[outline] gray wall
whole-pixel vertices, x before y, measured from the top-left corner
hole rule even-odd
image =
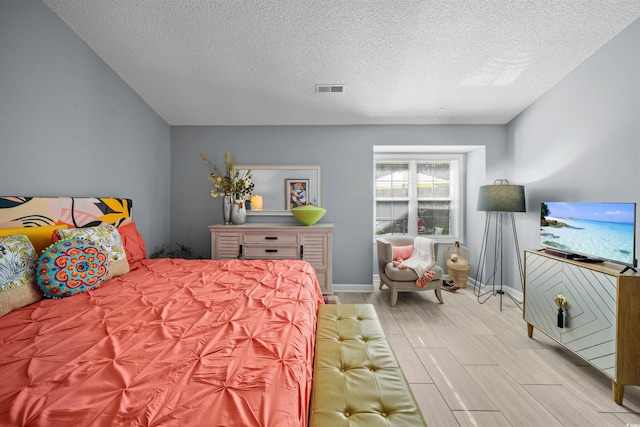
[[[334,222],[334,282],[340,284],[370,284],[373,270],[372,219],[372,153],[374,145],[467,145],[485,147],[468,153],[465,240],[472,253],[472,274],[481,241],[485,215],[475,211],[478,187],[501,177],[526,186],[529,213],[516,215],[521,249],[538,247],[538,205],[544,200],[640,201],[639,173],[640,155],[640,22],[635,22],[506,126],[332,126],[170,127],[154,112],[59,19],[39,0],[3,0],[0,4],[0,195],[37,195],[116,196],[129,197],[135,200],[134,216],[150,249],[167,241],[190,243],[198,253],[209,255],[208,225],[221,222],[221,202],[210,198],[206,166],[198,159],[201,151],[218,160],[229,150],[239,163],[321,163],[323,168],[323,205],[329,210],[323,221]],[[507,254],[512,286],[519,290],[514,255]],[[253,221],[284,218],[250,217]]]
[[[171,240],[191,244],[197,252],[210,256],[210,239],[207,226],[221,222],[221,201],[210,197],[211,186],[207,178],[208,171],[205,164],[200,160],[199,153],[204,152],[218,164],[222,165],[225,151],[231,152],[234,162],[243,163],[322,164],[322,204],[328,211],[322,221],[334,223],[333,254],[333,283],[345,285],[371,284],[373,271],[373,145],[473,145],[485,147],[470,156],[474,161],[487,159],[486,175],[492,179],[503,177],[507,150],[506,128],[500,125],[480,126],[433,125],[429,126],[310,126],[198,127],[192,126],[172,127],[171,142],[172,183],[171,224]],[[468,219],[466,226],[472,250],[480,245],[484,216],[476,211],[477,186],[484,184],[485,164],[472,169],[467,205]],[[280,217],[249,217],[249,221],[284,220]],[[293,216],[287,219],[295,223]]]
[[[509,154],[513,178],[525,185],[529,212],[517,217],[522,248],[539,248],[539,211],[541,202],[546,201],[640,202],[640,19],[632,24],[522,113],[507,126],[511,150]]]
[[[0,195],[41,196],[103,196],[128,197],[134,200],[134,217],[147,244],[147,250],[169,241],[170,169],[170,128],[140,97],[50,10],[39,0],[1,0],[0,5]]]

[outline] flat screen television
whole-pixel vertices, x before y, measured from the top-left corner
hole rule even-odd
[[[540,242],[543,247],[560,252],[575,260],[596,262],[603,261],[608,261],[632,268],[637,267],[637,262],[635,248],[636,224],[636,203],[599,203],[577,202],[543,202],[541,206]]]

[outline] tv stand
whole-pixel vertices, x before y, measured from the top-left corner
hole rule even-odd
[[[545,334],[607,375],[612,381],[613,400],[618,404],[622,404],[625,385],[640,385],[640,359],[637,352],[640,347],[640,336],[637,332],[637,326],[640,322],[640,275],[619,273],[607,264],[595,264],[581,263],[540,252],[526,250],[525,255],[524,284],[524,318],[527,323],[528,337],[533,338],[534,327]],[[569,299],[562,323],[558,325],[558,313],[554,298],[559,292]]]

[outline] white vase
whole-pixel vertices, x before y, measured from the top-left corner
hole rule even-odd
[[[223,197],[223,220],[225,225],[230,224],[231,224],[232,199],[231,195],[226,193]]]
[[[246,221],[246,210],[245,201],[242,199],[235,199],[232,206],[231,213],[231,223],[236,225],[240,224],[244,224]]]

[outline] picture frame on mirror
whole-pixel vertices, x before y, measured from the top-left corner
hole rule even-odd
[[[296,207],[303,206],[309,203],[309,198],[308,194],[309,188],[309,179],[285,179],[285,209],[289,210]]]

